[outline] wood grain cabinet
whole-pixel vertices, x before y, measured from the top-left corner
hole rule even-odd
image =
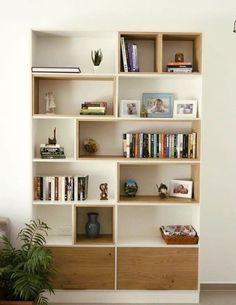
[[[152,290],[167,290],[171,289],[176,290],[194,290],[198,288],[198,248],[130,248],[118,248],[118,289],[135,290],[143,289]]]
[[[103,290],[114,289],[114,248],[109,248],[103,247],[99,248],[85,247],[81,248],[71,247],[53,247],[51,249],[54,259],[54,267],[56,270],[56,275],[54,279],[53,286],[56,289],[105,289]]]

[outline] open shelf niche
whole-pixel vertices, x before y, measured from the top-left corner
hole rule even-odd
[[[79,245],[86,245],[84,246],[93,245],[113,245],[115,242],[115,207],[108,204],[103,204],[99,204],[95,206],[85,207],[87,206],[74,206],[74,224],[75,224],[73,236],[74,244]],[[100,233],[97,238],[87,238],[85,227],[88,220],[87,214],[92,212],[98,213],[98,221],[100,224]]]

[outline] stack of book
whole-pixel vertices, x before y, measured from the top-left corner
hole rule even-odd
[[[166,67],[166,71],[169,72],[181,72],[185,73],[192,72],[193,70],[192,63],[190,62],[169,62]]]
[[[76,177],[68,176],[58,176],[54,177],[50,176],[34,177],[34,200],[51,201],[71,201],[84,200],[87,198],[88,186],[88,176],[74,176]]]
[[[53,145],[41,144],[40,146],[40,150],[41,158],[46,159],[62,159],[66,158],[65,154],[64,153],[64,148],[59,146],[61,145],[59,144]]]
[[[107,110],[107,102],[101,101],[97,101],[95,102],[86,102],[82,103],[80,111],[80,115],[105,115]]]
[[[120,40],[121,42],[121,51],[122,55],[123,65],[124,72],[139,72],[138,55],[138,50],[137,45],[129,42],[125,42],[124,36],[123,38],[122,36]]]
[[[197,135],[195,132],[188,134],[167,134],[159,133],[161,134],[133,133],[127,133],[123,134],[123,156],[129,158],[186,158],[195,159],[197,156]]]

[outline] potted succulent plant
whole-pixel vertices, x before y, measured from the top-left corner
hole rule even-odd
[[[0,301],[0,304],[9,305],[13,304],[22,305],[26,304],[47,305],[49,300],[42,294],[46,291],[54,293],[50,282],[54,272],[52,268],[52,255],[48,249],[44,247],[46,241],[45,237],[49,228],[46,223],[39,220],[36,221],[32,221],[28,224],[19,232],[18,237],[21,245],[17,248],[13,247],[13,246],[7,237],[2,237],[3,243],[3,247],[0,251],[0,286],[4,294],[4,301]]]
[[[103,54],[101,49],[97,49],[99,50],[91,50],[91,57],[94,67],[93,65],[94,71],[94,72],[98,72],[99,71],[99,67],[103,58]]]

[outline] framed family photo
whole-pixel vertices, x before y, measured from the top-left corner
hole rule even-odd
[[[193,183],[192,181],[184,180],[171,180],[170,185],[170,196],[174,197],[187,198],[192,198],[192,193]]]
[[[140,101],[138,100],[120,100],[119,109],[119,116],[122,117],[140,117]]]
[[[143,112],[145,112],[147,117],[154,118],[169,118],[173,116],[173,105],[174,95],[170,93],[143,93]]]
[[[196,118],[197,114],[197,100],[175,100],[174,103],[174,114],[173,116],[177,118],[188,118],[193,117],[191,118]]]

